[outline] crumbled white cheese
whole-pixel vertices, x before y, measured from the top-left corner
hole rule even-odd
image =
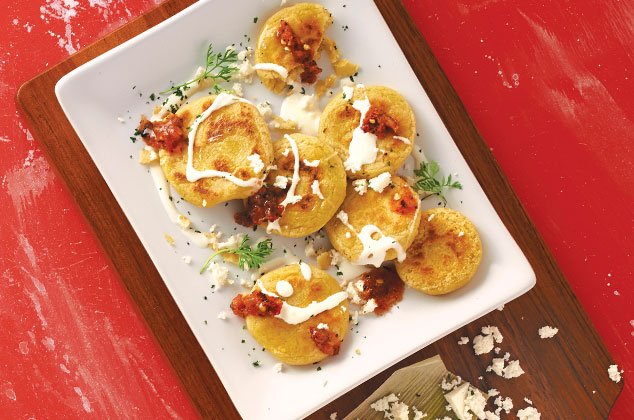
[[[369,406],[377,412],[383,412],[385,417],[394,420],[409,420],[409,408],[406,404],[399,402],[398,397],[393,393],[389,394],[389,395],[378,400],[374,403]]]
[[[500,420],[500,417],[494,413],[489,411],[485,411],[485,419],[488,420]]]
[[[217,243],[217,245],[218,249],[233,248],[238,248],[245,234],[239,233],[238,234],[230,236],[225,242],[221,242]],[[220,237],[220,235],[217,236]]]
[[[367,192],[368,184],[368,180],[366,179],[358,179],[358,180],[351,181],[354,188],[354,189],[359,195],[363,195]]]
[[[351,234],[349,231],[345,233],[345,237],[349,239],[350,237],[351,239]]]
[[[268,103],[261,103],[256,105],[256,107],[264,119],[267,120],[273,116],[272,106]]]
[[[331,256],[331,266],[335,266],[341,264],[345,259],[342,254],[341,254],[337,251],[334,249],[330,250]]]
[[[524,400],[527,404],[532,405],[533,405],[533,404],[532,400],[531,400],[526,397],[524,397]]]
[[[458,342],[458,345],[464,345],[469,343],[469,338],[465,336],[462,336]]]
[[[232,87],[232,89],[235,95],[239,97],[243,97],[244,96],[244,92],[242,84],[238,83],[234,83]]]
[[[306,257],[315,257],[317,254],[314,245],[314,239],[309,237],[304,249],[304,250]]]
[[[285,189],[286,188],[288,183],[288,177],[277,175],[274,183],[273,186],[281,189]]]
[[[264,163],[263,163],[259,154],[253,154],[249,156],[248,155],[247,159],[250,163],[250,165],[253,170],[255,174],[259,174],[264,168]]]
[[[317,325],[317,329],[321,329],[328,330],[329,328],[328,324],[320,323]]]
[[[190,264],[192,260],[191,256],[187,256],[189,255],[181,257],[182,261],[186,264]]]
[[[227,316],[226,318],[226,312],[223,311],[218,314],[217,318],[222,320],[226,320]]]
[[[486,368],[487,373],[488,372],[492,371],[498,375],[501,376],[503,375],[503,371],[505,362],[503,358],[493,358],[492,361],[491,365]]]
[[[504,398],[503,400],[501,396],[499,396],[494,400],[494,404],[498,407],[495,411],[496,416],[497,414],[498,416],[503,409],[507,415],[508,415],[513,407],[513,403],[511,398],[509,397]]]
[[[283,363],[277,363],[274,365],[274,369],[276,373],[282,373],[284,371],[284,367],[285,367]]]
[[[518,377],[525,373],[521,367],[520,368],[519,360],[514,360],[510,362],[509,362],[507,366],[503,369],[503,377],[507,379]]]
[[[493,326],[486,326],[481,329],[482,334],[488,335],[492,335],[496,343],[500,343],[503,341],[503,337],[498,328],[499,327]]]
[[[216,287],[219,288],[224,285],[228,285],[233,284],[233,280],[228,279],[228,268],[218,264],[213,263],[208,266],[207,271],[209,271],[212,277],[215,282]]]
[[[330,420],[337,420],[337,412],[334,412],[330,414]]]
[[[505,306],[503,303],[502,305],[501,305],[495,309],[499,310],[497,311],[503,311],[503,310]]]
[[[494,340],[492,335],[488,335],[484,336],[478,334],[473,340],[473,346],[475,355],[479,355],[489,353],[494,347]]]
[[[456,376],[455,378],[450,381],[448,381],[444,376],[441,383],[441,388],[446,391],[450,391],[452,390],[462,383],[462,380],[460,376]]]
[[[527,407],[527,408],[519,410],[517,413],[518,420],[540,420],[541,416],[541,414],[538,410],[533,407]]]
[[[368,314],[374,311],[378,306],[374,298],[373,298],[369,300],[368,300],[362,308],[361,314],[364,315]]]
[[[499,391],[497,389],[493,388],[494,389],[490,389],[487,393],[489,397],[494,397],[500,395]]]
[[[318,180],[314,180],[311,186],[312,193],[316,195],[321,199],[322,199],[323,201],[324,197],[320,190],[320,185]]]
[[[462,231],[460,231],[458,235],[458,237],[460,237],[464,236],[464,232]]]
[[[382,193],[385,188],[390,184],[391,180],[391,175],[388,171],[373,178],[368,181],[368,187],[374,190],[379,193]]]
[[[309,167],[318,167],[320,163],[320,160],[317,160],[309,161],[305,159],[303,159],[304,164]]]
[[[250,61],[246,56],[241,64],[234,64],[234,68],[236,68],[239,70],[232,76],[231,80],[237,80],[249,84],[253,82],[253,78],[256,71]]]
[[[414,415],[413,419],[411,420],[421,420],[426,417],[427,417],[427,413],[423,413],[422,411],[417,410],[417,408],[416,407],[412,407],[412,411]]]
[[[282,155],[286,157],[290,153],[291,149],[290,148],[286,148],[283,152],[282,150]]]
[[[241,279],[240,281],[240,285],[243,287],[248,288],[250,289],[253,285],[254,284],[250,283],[244,279]]]
[[[618,368],[618,365],[614,364],[609,366],[608,371],[609,378],[613,381],[617,383],[619,383],[621,379],[621,373]]]
[[[499,354],[501,350],[501,348],[499,347],[495,347],[494,349],[494,353],[497,354]]]
[[[367,302],[360,297],[359,292],[363,291],[363,284],[364,284],[362,280],[359,280],[355,282],[349,282],[347,285],[345,290],[348,296],[349,301],[354,304],[359,305],[363,305]]]
[[[464,398],[465,409],[463,413],[463,418],[468,418],[469,412],[473,413],[479,419],[485,418],[486,399],[478,389],[469,386],[469,391],[465,399]]]
[[[369,406],[377,412],[386,412],[390,410],[390,403],[399,402],[398,397],[393,393],[392,393],[376,401]]]
[[[122,123],[126,122],[125,121],[125,120],[124,118],[119,116],[118,118],[117,116],[117,120]]]
[[[431,220],[435,217],[435,213],[433,213],[428,217],[427,221],[430,222],[431,222]]]
[[[545,327],[541,327],[538,331],[540,338],[545,339],[554,337],[558,332],[558,328],[556,328],[549,326],[543,326]]]

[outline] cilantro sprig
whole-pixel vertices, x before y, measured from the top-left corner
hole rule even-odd
[[[242,240],[240,246],[237,248],[227,248],[221,249],[212,254],[207,260],[200,271],[200,274],[202,274],[214,258],[218,255],[225,253],[233,253],[238,255],[238,265],[243,270],[248,270],[252,268],[259,268],[261,264],[265,261],[266,257],[270,255],[274,250],[271,239],[266,239],[259,242],[253,250],[247,243],[250,239],[248,235],[245,235]]]
[[[452,177],[451,173],[447,178],[443,176],[440,180],[436,177],[440,170],[438,163],[434,161],[428,162],[421,162],[419,168],[414,170],[414,174],[418,177],[420,177],[413,185],[414,190],[419,191],[423,191],[437,195],[442,199],[445,205],[448,203],[443,193],[443,188],[453,188],[462,189],[461,183],[457,181],[452,181]]]
[[[188,89],[190,85],[199,81],[206,79],[212,79],[214,89],[217,83],[221,80],[228,82],[237,69],[237,67],[232,65],[232,64],[237,62],[237,52],[232,48],[228,48],[221,52],[217,53],[213,51],[212,44],[209,44],[206,56],[206,64],[204,72],[199,76],[190,81],[177,86],[172,86],[171,88],[159,93],[164,95],[173,92],[182,94],[182,91]]]

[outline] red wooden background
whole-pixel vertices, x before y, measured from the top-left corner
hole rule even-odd
[[[619,365],[625,370],[626,386],[613,411],[611,419],[634,419],[634,386],[630,379],[634,371],[634,288],[632,282],[634,239],[634,86],[629,76],[634,64],[634,2],[623,1],[405,0],[405,3],[480,130]],[[5,0],[0,23],[5,32],[0,43],[0,100],[5,104],[0,114],[0,321],[0,419],[80,419],[89,418],[130,419],[190,419],[194,417],[189,401],[155,346],[118,281],[114,278],[76,209],[41,154],[17,110],[13,99],[20,83],[156,5],[151,0],[41,0],[21,2]]]

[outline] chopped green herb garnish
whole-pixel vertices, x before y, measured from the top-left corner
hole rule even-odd
[[[218,80],[229,81],[231,77],[237,68],[231,64],[237,62],[237,54],[235,50],[231,48],[225,49],[225,51],[216,53],[213,51],[212,44],[210,44],[206,54],[206,64],[205,69],[201,75],[190,81],[180,85],[171,87],[170,89],[160,92],[160,94],[167,94],[173,92],[177,94],[183,91],[180,89],[188,89],[190,85],[205,79],[212,79],[215,89]]]
[[[417,191],[423,191],[437,195],[442,199],[445,205],[448,203],[442,192],[442,188],[453,188],[462,189],[461,183],[457,181],[452,181],[452,176],[451,174],[445,179],[444,175],[440,180],[436,179],[436,175],[438,174],[440,169],[438,163],[434,161],[429,162],[421,162],[419,169],[414,169],[414,174],[420,178],[414,183],[413,188]]]
[[[259,268],[267,256],[273,252],[272,242],[271,239],[266,239],[258,243],[253,250],[250,245],[246,245],[249,240],[249,236],[245,235],[242,240],[239,248],[225,248],[217,251],[210,256],[205,263],[199,273],[202,274],[211,262],[213,258],[220,254],[229,252],[238,255],[239,260],[238,263],[239,267],[243,270],[248,270],[254,268]]]
[[[253,22],[256,23],[257,23],[258,19],[258,17],[254,17]]]
[[[256,361],[251,364],[255,367],[260,367],[260,362],[256,360]]]

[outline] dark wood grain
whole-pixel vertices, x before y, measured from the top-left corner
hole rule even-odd
[[[440,353],[448,368],[483,389],[498,388],[515,401],[515,410],[524,407],[523,397],[528,396],[547,418],[566,419],[606,419],[623,385],[610,382],[606,370],[613,360],[521,204],[412,20],[399,0],[375,0],[389,26],[456,143],[503,221],[528,258],[537,275],[537,286],[527,294],[507,305],[504,311],[495,311],[409,357],[341,397],[308,418],[327,419],[332,411],[339,411],[340,419],[373,392],[394,370]],[[81,210],[109,260],[111,266],[121,279],[192,400],[201,417],[207,419],[236,419],[240,417],[142,245],[62,111],[54,94],[55,83],[69,71],[155,25],[193,3],[189,0],[170,0],[161,5],[24,84],[18,92],[17,100],[44,152]],[[480,327],[487,324],[498,325],[505,338],[501,347],[519,359],[527,374],[509,381],[483,372],[493,356],[475,357],[471,346],[456,345],[459,336],[476,336]],[[539,340],[537,330],[546,324],[560,327],[560,333],[551,340]]]

